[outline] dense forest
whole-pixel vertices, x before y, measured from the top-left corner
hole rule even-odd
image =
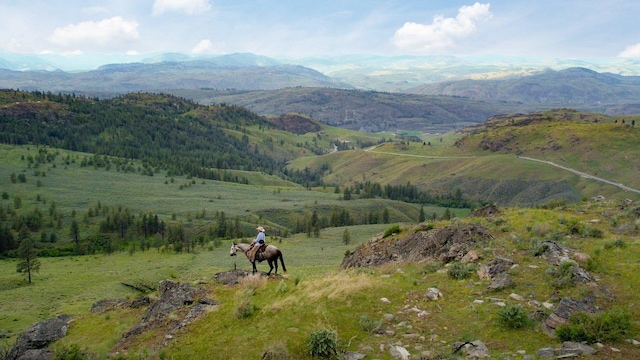
[[[7,144],[35,144],[102,155],[141,160],[150,168],[156,171],[165,170],[173,174],[215,179],[215,173],[204,169],[235,169],[279,173],[284,166],[285,159],[274,159],[250,144],[248,137],[236,134],[246,132],[246,126],[274,127],[266,119],[238,106],[203,106],[175,96],[135,93],[107,100],[79,97],[69,94],[58,94],[5,90],[0,93],[0,142]]]

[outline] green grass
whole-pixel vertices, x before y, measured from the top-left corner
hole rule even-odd
[[[359,345],[369,345],[374,349],[369,356],[381,359],[390,359],[388,352],[378,350],[382,344],[403,342],[412,354],[418,353],[404,335],[417,334],[426,340],[417,342],[437,353],[448,356],[453,342],[481,339],[489,347],[492,357],[513,356],[521,349],[532,355],[540,348],[560,345],[539,330],[539,324],[516,329],[505,328],[500,321],[500,307],[494,304],[495,299],[501,299],[511,306],[521,306],[528,315],[538,309],[529,300],[557,303],[562,296],[594,296],[601,309],[620,307],[629,308],[634,326],[639,326],[640,310],[631,305],[637,301],[640,242],[637,234],[624,236],[626,247],[605,246],[620,238],[606,221],[598,223],[590,220],[624,214],[615,203],[587,203],[555,209],[507,209],[496,219],[466,219],[454,221],[474,221],[488,226],[494,238],[477,249],[482,264],[497,256],[509,257],[518,265],[508,271],[517,285],[504,291],[492,292],[487,290],[488,283],[472,273],[470,279],[454,280],[444,272],[425,271],[425,264],[411,264],[370,269],[339,270],[338,266],[346,252],[375,235],[381,235],[390,225],[349,226],[352,244],[342,245],[343,228],[327,229],[317,238],[298,235],[273,243],[283,251],[288,271],[285,278],[232,287],[214,284],[213,277],[217,272],[238,268],[250,270],[250,264],[244,257],[229,257],[229,242],[225,241],[220,248],[198,247],[193,254],[160,253],[155,251],[61,258],[43,258],[41,272],[34,275],[34,284],[25,284],[24,275],[15,273],[15,260],[0,260],[0,331],[16,334],[35,321],[63,313],[70,313],[75,317],[67,336],[61,342],[67,345],[75,344],[103,358],[126,331],[142,317],[145,309],[121,309],[98,315],[89,313],[92,303],[105,298],[133,298],[139,295],[120,283],[128,281],[158,282],[167,279],[203,285],[220,305],[205,317],[178,333],[161,351],[166,358],[177,359],[209,358],[216,359],[259,359],[265,350],[276,345],[284,347],[293,359],[310,359],[307,344],[310,333],[324,329],[338,332],[340,350],[358,351]],[[552,287],[545,260],[534,256],[529,246],[535,238],[556,231],[566,231],[564,219],[573,219],[603,230],[603,238],[561,237],[563,245],[592,256],[600,265],[593,273],[598,279],[598,287],[579,284],[559,289]],[[127,352],[126,359],[158,358],[159,350],[156,345],[165,334],[161,331],[150,331],[137,338]],[[395,314],[394,323],[382,323],[395,331],[395,335],[378,336],[363,328],[362,317],[379,322],[385,314]],[[640,355],[638,348],[623,341],[611,345],[622,350],[618,355],[604,350],[593,358],[632,358]],[[425,299],[424,294],[428,287],[437,287],[445,297],[435,302]],[[253,311],[247,318],[238,318],[235,313],[244,300],[250,302]],[[412,307],[425,310],[429,314],[419,319]],[[526,298],[522,303],[508,297],[513,292]],[[534,224],[545,224],[544,229],[534,228]],[[15,337],[2,340],[8,345]],[[436,228],[449,222],[436,222]],[[264,262],[258,269],[267,270]],[[404,320],[406,326],[396,326]]]

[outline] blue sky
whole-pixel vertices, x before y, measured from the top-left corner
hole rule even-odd
[[[345,54],[490,55],[532,56],[546,58],[608,58],[623,57],[640,58],[640,1],[594,0],[500,0],[481,2],[446,0],[403,1],[397,0],[325,0],[321,1],[263,0],[1,0],[0,5],[0,48],[5,52],[27,54],[62,54],[66,56],[78,56],[90,54],[155,54],[165,52],[179,52],[194,55],[214,55],[245,52],[279,58],[295,58]]]

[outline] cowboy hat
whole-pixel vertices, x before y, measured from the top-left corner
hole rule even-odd
[[[257,227],[256,230],[260,231],[258,232],[263,232],[266,230],[261,226]]]

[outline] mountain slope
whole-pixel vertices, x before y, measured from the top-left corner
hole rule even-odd
[[[308,115],[330,125],[355,130],[363,130],[369,132],[394,132],[400,130],[415,130],[425,132],[444,132],[470,124],[479,123],[498,113],[505,113],[525,110],[516,104],[492,103],[447,96],[426,96],[411,94],[389,93],[329,88],[301,88],[297,87],[268,91],[186,91],[176,90],[170,92],[176,95],[193,99],[202,104],[231,103],[246,107],[259,114],[267,116],[278,116],[284,113],[294,112]]]
[[[603,104],[615,104],[638,103],[640,91],[640,76],[624,76],[608,73],[600,73],[584,68],[570,68],[561,71],[547,70],[534,75],[496,80],[466,80],[445,82],[426,85],[414,88],[409,92],[428,95],[442,95],[459,96],[477,100],[519,102],[530,104],[569,106],[584,105],[595,106]]]

